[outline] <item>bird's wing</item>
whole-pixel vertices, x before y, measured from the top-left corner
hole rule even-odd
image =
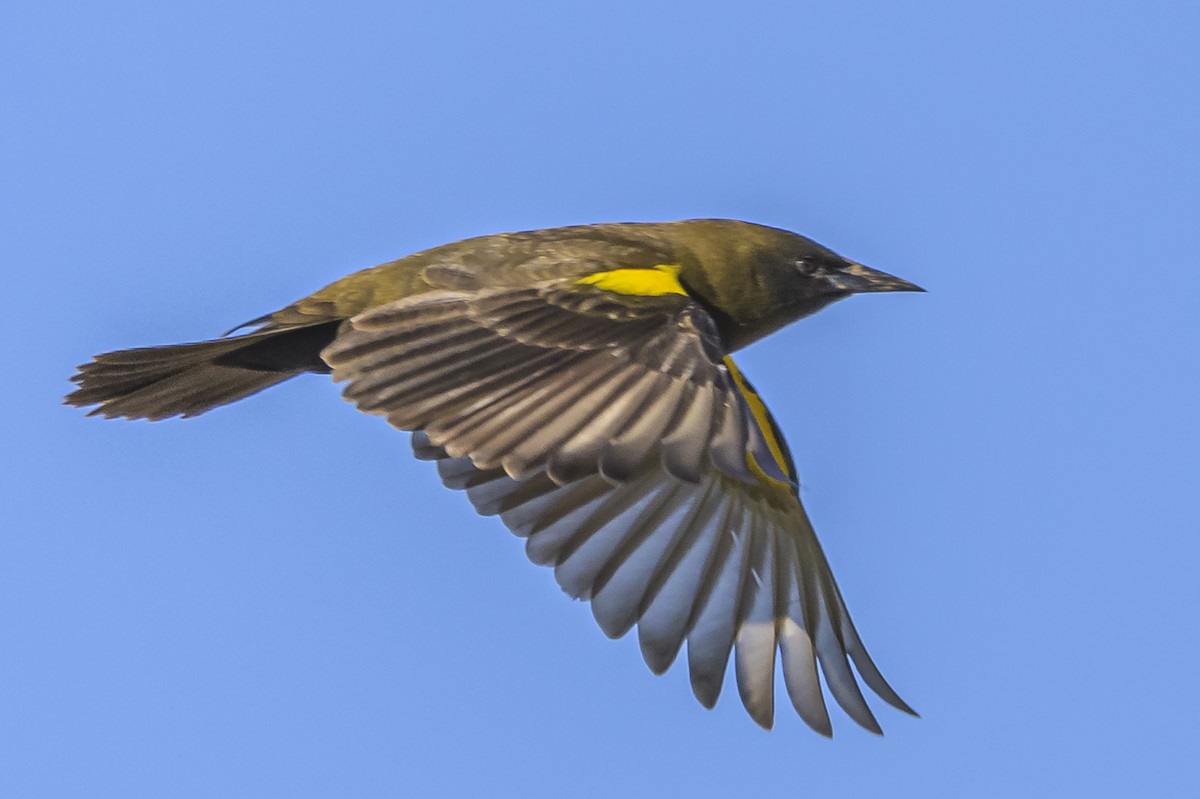
[[[667,670],[686,640],[692,690],[703,705],[713,707],[719,695],[730,654],[734,653],[736,679],[742,703],[755,721],[768,729],[773,723],[776,652],[780,652],[785,686],[794,709],[813,729],[826,736],[833,733],[818,676],[818,664],[833,697],[854,720],[871,731],[881,732],[850,667],[851,661],[863,681],[889,704],[913,714],[882,676],[861,642],[797,493],[763,474],[750,483],[709,467],[696,483],[672,476],[650,459],[621,484],[595,474],[561,485],[542,472],[514,480],[501,468],[479,469],[468,457],[452,457],[421,431],[412,438],[417,457],[438,462],[439,473],[447,487],[465,490],[480,514],[498,515],[514,534],[526,539],[526,552],[534,563],[553,566],[558,584],[572,597],[590,600],[596,620],[609,637],[621,637],[637,623],[642,655],[655,674]],[[743,378],[745,406],[775,430],[770,414]]]
[[[322,355],[336,380],[348,383],[343,394],[363,411],[385,416],[396,428],[426,431],[431,441],[455,457],[468,457],[479,469],[501,468],[515,479],[543,470],[561,484],[598,472],[614,481],[627,480],[648,460],[659,460],[671,474],[697,484],[711,465],[735,479],[754,481],[761,474],[787,485],[794,479],[772,435],[767,437],[740,396],[736,373],[729,368],[712,318],[683,292],[673,274],[665,269],[617,269],[596,278],[546,280],[527,287],[486,287],[469,290],[436,289],[353,316]]]
[[[793,705],[806,722],[823,735],[832,732],[818,676],[818,664],[832,694],[852,718],[870,730],[879,730],[850,667],[887,702],[911,712],[881,676],[858,637],[802,505],[787,447],[764,403],[722,349],[712,319],[664,274],[657,294],[646,293],[659,277],[616,274],[596,280],[550,280],[523,288],[436,289],[353,317],[322,355],[359,409],[384,415],[397,427],[413,430],[417,456],[436,461],[445,484],[466,491],[480,513],[498,515],[513,532],[525,538],[531,560],[554,566],[558,581],[571,596],[590,599],[597,621],[609,636],[620,636],[637,624],[644,658],[655,673],[668,669],[686,639],[693,690],[706,707],[716,702],[731,651],[742,701],[756,722],[768,727],[773,721],[775,654],[780,651],[785,683]]]

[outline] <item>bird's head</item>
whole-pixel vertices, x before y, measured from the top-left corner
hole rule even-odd
[[[783,324],[805,317],[838,300],[860,293],[895,292],[924,292],[922,288],[908,281],[849,259],[803,236],[785,231],[776,231],[771,245],[760,250],[760,264],[771,293],[771,305],[777,305]]]
[[[923,292],[922,288],[908,281],[848,259],[804,236],[780,229],[729,220],[698,220],[684,225],[695,225],[698,234],[693,238],[705,267],[698,291],[716,312],[722,333],[731,349],[737,349],[785,325],[809,315],[838,300],[860,293],[893,292]]]

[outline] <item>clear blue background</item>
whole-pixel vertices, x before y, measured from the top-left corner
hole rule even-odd
[[[0,558],[0,795],[7,797],[526,796],[1196,796],[1198,743],[1197,329],[1200,100],[1200,6],[1192,2],[462,3],[42,3],[0,10],[0,230],[4,279]],[[652,677],[630,639],[610,643],[495,520],[481,518],[409,455],[407,437],[347,407],[327,380],[307,377],[199,419],[155,424],[98,421],[59,404],[73,366],[100,350],[209,337],[359,268],[466,235],[594,221],[673,219],[732,216],[799,230],[851,257],[926,285],[929,294],[855,297],[752,348],[742,361],[792,439],[811,511],[863,634],[886,674],[925,717],[918,722],[877,704],[887,737],[871,737],[838,712],[834,741],[819,739],[786,711],[771,734],[745,717],[730,683],[714,713],[694,703],[683,668]]]

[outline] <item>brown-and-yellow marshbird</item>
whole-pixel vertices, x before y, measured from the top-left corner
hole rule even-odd
[[[922,290],[911,283],[850,261],[800,235],[731,219],[678,222],[587,225],[480,237],[444,245],[350,275],[311,295],[243,326],[254,331],[203,342],[111,352],[80,367],[67,402],[106,417],[159,419],[200,414],[305,372],[332,373],[348,400],[412,434],[417,457],[435,461],[446,486],[464,490],[480,513],[498,516],[525,544],[532,561],[553,566],[560,586],[571,596],[588,600],[604,633],[617,638],[636,625],[644,659],[656,674],[667,670],[686,640],[692,690],[707,708],[716,703],[732,650],[741,700],[756,723],[772,725],[777,651],[790,703],[816,732],[832,734],[817,667],[835,699],[859,725],[880,732],[850,666],[886,702],[913,713],[883,678],[860,641],[800,499],[796,470],[778,425],[729,354],[804,316],[854,293]]]

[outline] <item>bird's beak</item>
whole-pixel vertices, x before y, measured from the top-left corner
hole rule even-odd
[[[847,266],[828,276],[829,281],[840,290],[854,293],[903,291],[914,292],[924,292],[924,289],[910,282],[881,271],[873,269],[856,262],[849,262]]]

